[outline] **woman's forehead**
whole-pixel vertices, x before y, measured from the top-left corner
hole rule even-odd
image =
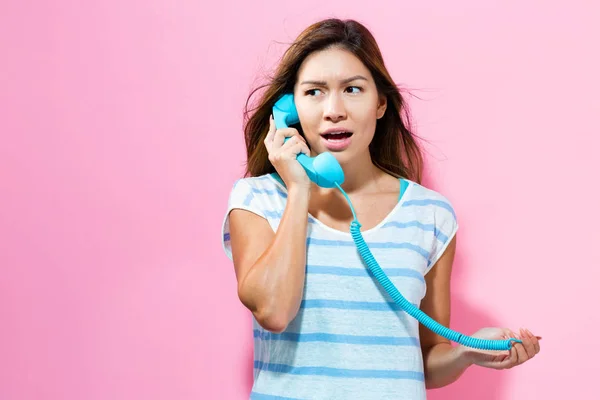
[[[368,70],[358,57],[345,50],[335,48],[316,52],[309,55],[302,64],[298,72],[298,81],[315,81],[340,82],[356,76],[361,76],[370,80],[370,74]]]

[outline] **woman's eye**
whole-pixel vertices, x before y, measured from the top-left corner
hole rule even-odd
[[[305,92],[306,95],[310,96],[314,96],[318,93],[315,92],[319,91],[320,93],[320,90],[318,89],[310,89]]]
[[[350,93],[355,94],[359,93],[362,89],[360,87],[356,86],[352,86],[347,88],[350,92]]]

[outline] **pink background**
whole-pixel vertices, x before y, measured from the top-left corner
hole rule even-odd
[[[363,1],[243,2],[218,1],[211,4],[166,1],[10,2],[0,4],[0,283],[0,398],[4,400],[47,399],[246,399],[250,389],[252,352],[250,316],[237,299],[233,268],[222,250],[220,230],[229,190],[245,162],[240,113],[250,88],[297,33],[315,20],[330,16],[358,18],[370,27],[378,40],[393,77],[417,96],[410,99],[419,134],[429,140],[427,185],[445,194],[454,204],[462,227],[453,283],[453,327],[468,334],[483,326],[527,327],[543,337],[541,354],[527,364],[505,372],[471,368],[458,383],[431,393],[431,399],[588,399],[597,379],[600,351],[596,342],[599,265],[597,253],[600,239],[599,143],[600,89],[598,48],[600,7],[591,1],[439,1],[435,4],[391,1],[377,8]]]

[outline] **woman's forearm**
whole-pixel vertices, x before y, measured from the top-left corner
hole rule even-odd
[[[454,347],[448,343],[440,343],[433,346],[424,353],[425,382],[428,389],[439,388],[450,384],[457,380],[466,370],[472,363],[466,359],[460,347]]]
[[[253,313],[258,322],[266,329],[273,332],[282,332],[296,315],[301,303],[305,277],[307,217],[308,203],[310,195],[307,190],[296,190],[290,188],[286,207],[277,231],[269,247],[253,265],[240,286],[239,291],[243,302]]]

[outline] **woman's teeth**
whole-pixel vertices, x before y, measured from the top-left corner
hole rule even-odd
[[[353,134],[350,132],[340,132],[338,133],[332,133],[324,134],[323,136],[326,140],[331,141],[340,141],[345,139],[351,136]]]

